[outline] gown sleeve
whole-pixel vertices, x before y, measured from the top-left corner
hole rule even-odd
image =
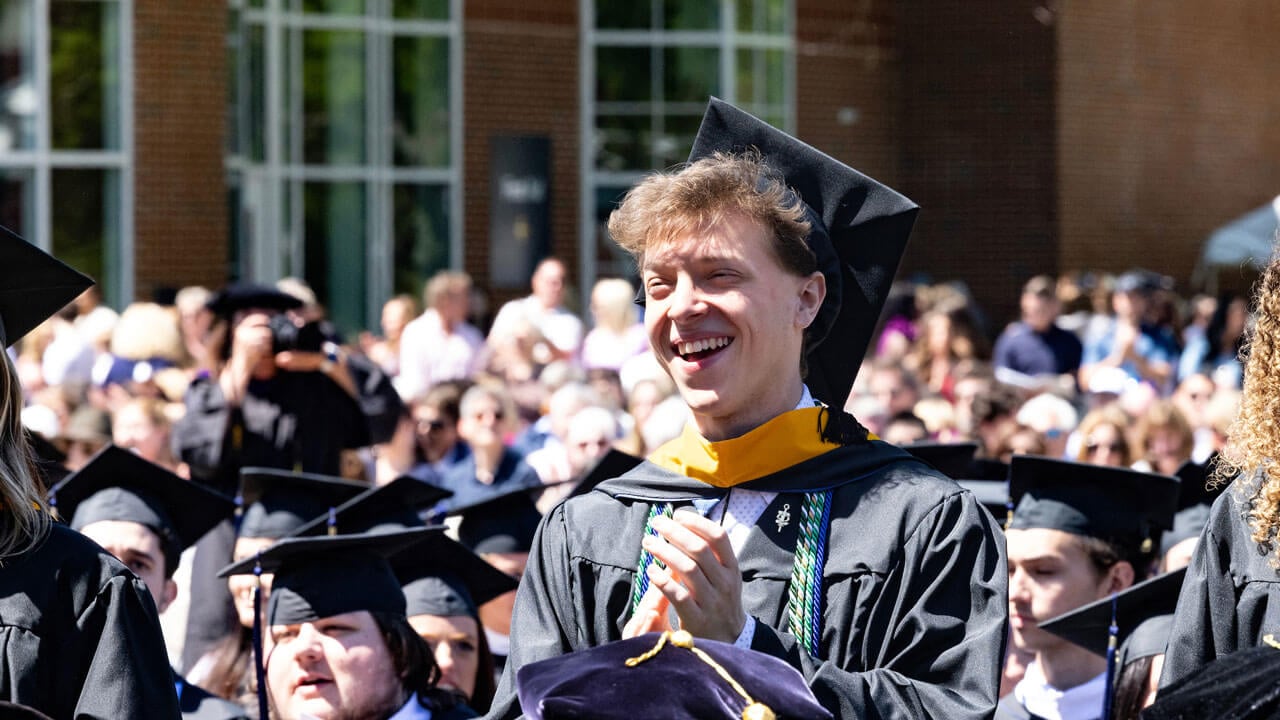
[[[109,579],[78,619],[77,625],[80,636],[90,646],[83,649],[89,664],[73,717],[77,720],[113,720],[117,718],[180,718],[173,674],[169,666],[156,613],[142,582],[123,575],[115,575]]]
[[[1220,497],[1215,503],[1212,519],[1203,532],[1193,553],[1179,596],[1159,687],[1164,688],[1193,673],[1221,655],[1236,650],[1237,624],[1236,590],[1231,572],[1229,536],[1224,538],[1213,520],[1221,520],[1222,513],[1232,506],[1227,497]]]
[[[1003,534],[969,494],[960,492],[944,500],[921,520],[902,546],[900,561],[889,573],[864,617],[868,622],[857,647],[847,648],[844,655],[851,660],[843,664],[811,657],[800,647],[795,636],[758,621],[752,648],[782,658],[802,672],[819,702],[839,718],[893,718],[903,720],[989,718],[996,705],[1007,623],[1007,569]],[[836,587],[828,591],[828,608],[850,608],[856,600],[835,595]],[[859,657],[861,669],[850,669]],[[861,532],[874,534],[874,528],[864,527]]]

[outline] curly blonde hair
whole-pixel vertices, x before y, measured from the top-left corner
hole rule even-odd
[[[1220,457],[1214,476],[1216,482],[1222,483],[1237,475],[1251,480],[1244,490],[1251,495],[1247,519],[1252,531],[1252,540],[1264,546],[1274,545],[1272,563],[1280,566],[1280,546],[1272,542],[1280,530],[1280,468],[1276,463],[1276,448],[1280,446],[1280,255],[1276,255],[1264,270],[1255,287],[1256,324],[1241,354],[1247,353],[1240,409],[1228,431],[1229,447]]]

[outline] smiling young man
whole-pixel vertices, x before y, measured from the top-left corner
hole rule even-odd
[[[853,418],[841,411],[908,236],[917,208],[904,197],[733,107],[713,99],[686,169],[650,177],[632,189],[609,223],[612,236],[637,259],[644,291],[646,328],[654,352],[692,411],[692,423],[637,468],[553,509],[541,525],[516,602],[508,664],[489,718],[518,716],[514,671],[534,661],[667,627],[674,621],[697,637],[730,642],[783,659],[802,673],[818,700],[837,717],[987,718],[995,705],[1005,624],[1005,566],[999,531],[971,495],[899,449],[873,440]]]
[[[1171,477],[1116,468],[1067,462],[1029,456],[1014,456],[1010,471],[1010,494],[1017,503],[1007,533],[1011,639],[1015,647],[1035,654],[1021,682],[1000,702],[996,719],[1094,720],[1101,717],[1105,693],[1106,658],[1038,627],[1040,623],[1124,590],[1146,577],[1161,531],[1169,528],[1176,507],[1178,481]]]

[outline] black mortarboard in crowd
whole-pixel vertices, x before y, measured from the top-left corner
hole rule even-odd
[[[139,523],[153,531],[160,539],[166,562],[166,575],[173,575],[181,550],[191,545],[234,511],[234,501],[196,483],[185,480],[128,450],[108,444],[82,468],[54,487],[49,494],[49,505],[77,531],[97,521],[126,521]]]
[[[38,325],[57,312],[95,283],[91,278],[73,269],[0,224],[0,346],[7,347],[19,340]]]
[[[582,478],[570,493],[569,497],[584,495],[606,480],[621,476],[643,462],[642,458],[630,454],[610,447],[606,454],[590,469],[584,473]]]
[[[450,616],[469,616],[478,619],[478,607],[498,596],[516,589],[518,582],[510,576],[498,570],[461,544],[441,534],[430,538],[421,546],[416,546],[392,558],[392,566],[401,584],[406,602],[406,615],[410,617],[419,615]]]
[[[1014,455],[1010,465],[1010,497],[1016,505],[1009,527],[1013,529],[1047,528],[1124,544],[1135,550],[1150,551],[1152,543],[1158,542],[1159,534],[1170,527],[1176,507],[1179,485],[1178,478],[1120,468],[1065,461],[1030,455]]]
[[[798,195],[808,209],[807,218],[813,227],[807,241],[826,279],[827,295],[820,311],[806,332],[807,368],[806,383],[815,397],[833,407],[843,407],[872,335],[919,209],[911,200],[824,153],[717,98],[711,98],[688,159],[691,163],[719,152],[740,154],[755,149]]]
[[[1136,634],[1146,623],[1155,618],[1171,615],[1174,611],[1186,571],[1186,567],[1140,582],[1116,594],[1114,620],[1117,630],[1117,643],[1130,644],[1121,653],[1120,666],[1144,656],[1162,653],[1167,640],[1169,625],[1164,623],[1165,634],[1163,640],[1153,636],[1159,626],[1153,625],[1144,634]],[[1113,621],[1113,602],[1111,597],[1103,598],[1040,623],[1040,628],[1065,639],[1101,657],[1105,657],[1109,641],[1109,629]]]
[[[214,293],[206,303],[206,308],[217,315],[230,318],[237,311],[255,309],[282,311],[297,309],[303,306],[302,301],[271,286],[251,283],[233,283]]]
[[[651,633],[527,664],[516,673],[517,690],[523,714],[535,720],[556,720],[587,717],[599,720],[646,718],[696,718],[700,720],[752,720],[764,718],[819,720],[833,717],[817,701],[800,673],[784,661],[770,655],[707,639],[694,639],[686,632],[659,634]]]
[[[50,488],[62,481],[70,474],[70,470],[63,465],[67,455],[49,440],[39,433],[27,429],[25,433],[33,452],[33,459],[37,473],[43,484],[44,490]]]
[[[459,517],[458,538],[461,543],[477,554],[498,553],[526,553],[530,551],[541,516],[531,495],[545,488],[541,483],[533,486],[495,487],[484,493],[472,495],[462,503],[450,507],[447,515]]]
[[[1143,720],[1202,720],[1208,718],[1215,720],[1280,720],[1280,675],[1280,649],[1266,644],[1223,655],[1172,685],[1161,689],[1155,703],[1141,712]]]
[[[920,442],[902,446],[902,448],[918,459],[928,464],[947,477],[957,480],[970,477],[978,447],[977,443],[971,442],[947,443]]]
[[[315,517],[290,534],[297,536],[312,536],[329,532],[333,534],[352,534],[404,529],[424,526],[420,513],[432,507],[441,500],[451,496],[451,492],[404,474],[386,485],[367,489],[333,509],[332,517],[327,513]]]
[[[387,558],[441,533],[442,527],[433,526],[377,534],[343,535],[283,539],[266,548],[260,553],[227,566],[218,573],[219,577],[260,572],[274,573],[266,620],[269,625],[296,624],[356,611],[385,612],[404,615],[404,597]]]
[[[331,510],[368,489],[365,485],[330,476],[261,467],[245,467],[240,471],[241,489],[237,499],[243,509],[238,530],[239,536],[245,537],[278,539],[294,533],[305,524],[315,518],[329,515]]]

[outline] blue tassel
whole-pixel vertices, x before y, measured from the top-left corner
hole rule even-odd
[[[261,604],[261,578],[262,570],[260,564],[255,563],[254,572],[257,583],[254,590],[253,599],[254,616],[252,630],[252,640],[254,648],[256,687],[259,711],[259,718],[265,719],[269,718],[267,691],[265,677],[265,660],[263,656],[263,634]]]

